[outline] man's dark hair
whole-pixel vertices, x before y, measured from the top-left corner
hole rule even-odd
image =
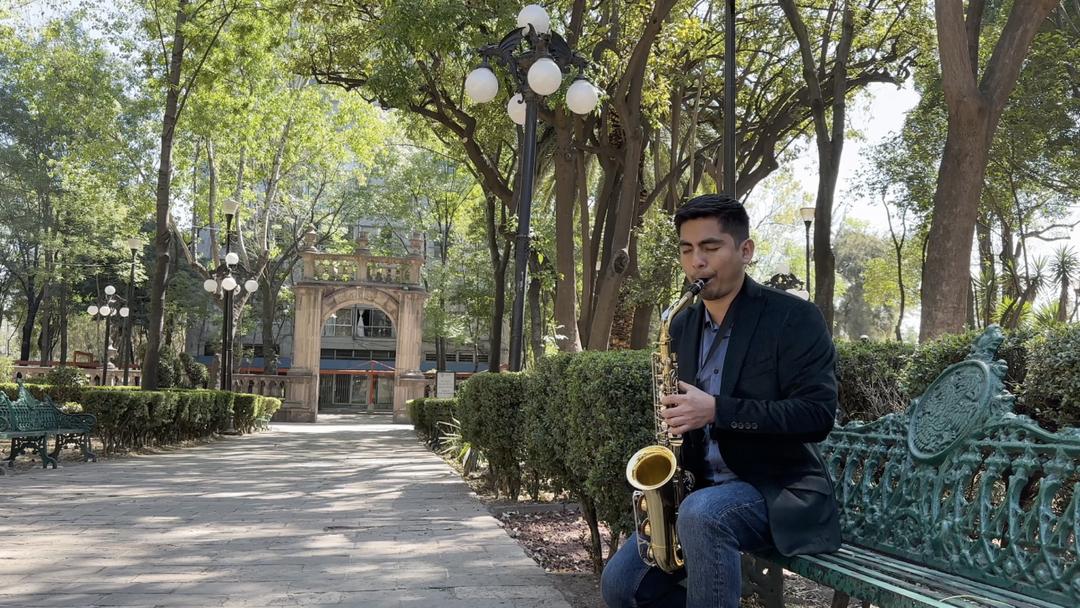
[[[674,222],[677,234],[680,230],[682,224],[689,220],[710,217],[714,218],[719,222],[721,231],[732,236],[737,244],[749,238],[749,217],[743,205],[737,200],[725,194],[706,194],[689,199],[674,213]]]

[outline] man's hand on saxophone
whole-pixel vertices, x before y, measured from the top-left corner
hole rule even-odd
[[[660,401],[667,407],[660,413],[668,425],[669,433],[677,435],[681,435],[693,430],[701,428],[715,420],[715,398],[693,385],[679,380],[680,394],[661,396]]]

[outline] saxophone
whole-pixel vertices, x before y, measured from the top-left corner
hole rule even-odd
[[[707,280],[701,279],[691,284],[688,291],[662,313],[657,351],[652,355],[653,404],[656,443],[642,448],[631,457],[626,466],[626,477],[635,490],[632,498],[639,555],[645,563],[671,573],[682,569],[685,563],[676,529],[677,510],[682,500],[693,488],[693,476],[681,467],[679,456],[682,444],[682,436],[670,434],[667,424],[661,416],[664,406],[660,400],[662,396],[679,393],[676,354],[671,351],[670,323],[676,314],[686,307],[703,288]]]

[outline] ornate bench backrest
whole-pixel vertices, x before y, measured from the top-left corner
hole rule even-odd
[[[28,423],[32,429],[53,429],[57,428],[59,419],[59,411],[54,408],[49,400],[43,401],[36,398],[26,389],[22,381],[18,381],[18,396],[17,403],[23,404],[27,411]]]
[[[34,402],[28,400],[24,397],[30,394],[25,391],[20,380],[18,398],[12,401],[8,401],[9,421],[12,428],[9,430],[16,431],[33,431],[42,430],[45,428],[35,411]]]
[[[853,423],[837,427],[820,447],[836,484],[844,541],[1064,605],[1080,605],[1080,571],[1077,567],[1080,533],[1077,511],[1080,498],[1080,430],[1047,433],[1029,418],[1013,414],[1014,397],[1004,389],[1005,363],[993,359],[1003,338],[1001,330],[993,325],[976,340],[967,359],[946,369],[903,414],[891,414],[869,424]]]

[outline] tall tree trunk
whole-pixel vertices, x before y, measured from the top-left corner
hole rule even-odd
[[[996,307],[997,279],[996,266],[994,258],[991,230],[992,215],[986,212],[976,225],[977,237],[979,245],[979,255],[984,293],[982,295],[980,325],[985,327],[991,324],[993,311]]]
[[[529,284],[527,292],[527,298],[530,320],[530,337],[529,341],[531,358],[522,358],[531,361],[535,364],[544,354],[543,336],[544,320],[541,304],[541,282],[540,277],[542,266],[535,250],[530,250],[529,261]]]
[[[171,174],[171,157],[178,114],[178,104],[180,93],[181,71],[185,45],[184,28],[189,0],[179,0],[177,11],[167,82],[166,100],[162,126],[159,165],[156,194],[156,210],[155,267],[151,283],[147,346],[143,364],[142,388],[152,390],[158,389],[158,367],[164,318],[166,284],[168,277],[171,237],[169,226]]]
[[[1058,322],[1065,323],[1068,319],[1068,311],[1070,280],[1068,274],[1063,274],[1060,278],[1060,289],[1056,319]]]
[[[267,278],[261,281],[260,290],[261,307],[262,311],[261,318],[262,352],[264,361],[263,368],[263,374],[269,374],[276,373],[276,346],[274,342],[274,323],[277,301],[277,290],[281,285],[272,285],[269,279],[269,273],[265,273]]]
[[[970,276],[970,254],[989,151],[1002,112],[1015,85],[1032,40],[1049,13],[1057,4],[1057,0],[1031,0],[1013,3],[1007,20],[981,79],[978,73],[978,49],[984,0],[971,0],[966,20],[963,3],[958,0],[938,0],[935,8],[943,90],[949,115],[947,140],[940,164],[928,241],[927,262],[924,268],[920,341],[927,341],[946,333],[961,331],[966,317],[968,289],[956,289],[956,283]]]
[[[68,288],[65,283],[60,289],[59,317],[60,327],[60,363],[63,365],[67,363],[69,350],[68,313]]]
[[[492,265],[495,288],[491,324],[489,335],[489,362],[488,371],[495,372],[500,371],[501,358],[503,321],[505,314],[506,288],[506,272],[510,255],[511,240],[507,238],[505,247],[501,253],[498,242],[499,232],[495,219],[496,205],[499,201],[489,193],[485,198],[485,214],[489,253]]]
[[[573,145],[574,119],[567,110],[560,109],[555,112],[555,134],[556,146],[554,162],[555,192],[556,283],[555,288],[555,342],[560,351],[575,352],[582,350],[577,325],[577,296],[576,263],[574,236],[574,211],[578,198],[579,182],[586,178],[578,172],[580,152],[575,150]],[[587,246],[587,241],[582,241],[583,245]]]
[[[33,332],[37,316],[40,309],[44,293],[44,288],[36,290],[35,277],[30,276],[25,285],[24,292],[27,302],[27,309],[26,316],[23,322],[20,346],[20,360],[29,361],[31,356]]]
[[[209,188],[208,205],[208,227],[210,243],[210,265],[217,265],[219,258],[219,247],[217,235],[216,212],[219,193],[219,185],[214,144],[212,140],[207,138],[205,143],[207,152],[207,159]]]
[[[826,115],[825,99],[819,75],[826,71],[827,51],[830,42],[830,28],[826,27],[821,42],[821,66],[816,65],[806,26],[793,0],[781,0],[781,6],[799,44],[803,76],[807,86],[814,123],[819,164],[819,179],[816,204],[814,234],[814,262],[816,278],[814,285],[814,300],[824,315],[827,329],[832,332],[834,319],[835,257],[831,247],[832,215],[835,191],[844,142],[846,114],[847,67],[854,30],[853,9],[849,0],[843,0],[841,31],[834,58],[832,99],[830,106],[832,123]]]
[[[40,321],[40,329],[38,337],[38,344],[40,357],[44,364],[52,360],[53,330],[53,324],[55,297],[53,294],[54,289],[50,287],[46,287],[44,296],[42,302],[42,308],[39,315]]]

